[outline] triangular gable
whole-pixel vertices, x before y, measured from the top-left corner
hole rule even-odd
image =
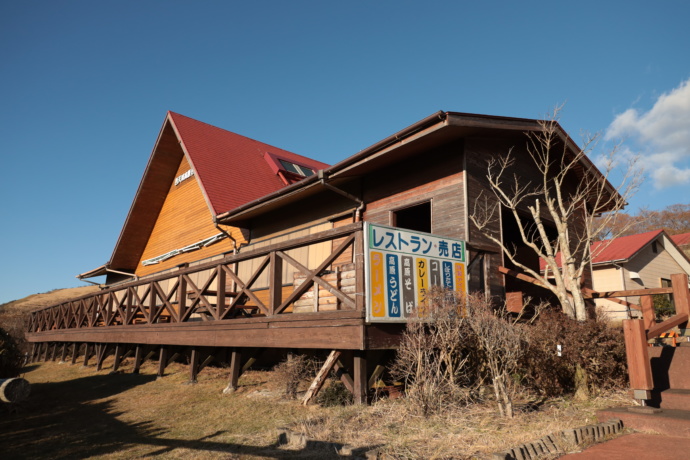
[[[183,158],[188,162],[205,200],[208,214],[204,217],[211,223],[217,214],[230,210],[284,187],[285,183],[271,168],[264,156],[268,154],[310,167],[315,170],[323,169],[329,165],[233,133],[173,112],[168,112],[131,207],[107,268],[131,272],[137,269],[172,184],[176,177]]]

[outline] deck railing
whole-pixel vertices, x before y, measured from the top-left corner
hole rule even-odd
[[[270,316],[292,314],[295,302],[306,295],[316,297],[314,312],[319,309],[319,296],[326,295],[335,298],[329,308],[343,310],[364,310],[364,271],[362,222],[349,225],[243,252],[191,267],[182,266],[176,271],[118,285],[78,298],[31,312],[28,328],[29,333],[76,328],[111,327],[126,325],[228,320],[239,317]],[[287,253],[297,249],[311,247],[326,242],[331,242],[324,258],[306,265]],[[343,267],[353,273],[346,288],[338,282],[333,286],[333,274]],[[298,275],[299,281],[292,284],[284,282],[284,271]],[[260,277],[264,285],[257,289]]]
[[[590,292],[591,298],[606,298],[612,300],[617,297],[640,296],[640,305],[635,305],[619,300],[618,301],[642,312],[642,319],[623,320],[630,386],[633,391],[635,399],[644,400],[650,399],[654,385],[648,351],[648,342],[677,326],[685,327],[690,317],[690,291],[688,287],[688,274],[675,274],[671,276],[671,288],[661,288],[608,292]],[[673,294],[676,314],[660,323],[656,321],[652,295]]]

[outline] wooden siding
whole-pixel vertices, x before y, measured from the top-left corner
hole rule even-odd
[[[483,139],[466,139],[465,144],[465,159],[467,182],[467,212],[470,216],[481,198],[493,196],[486,178],[487,162],[492,156],[507,152],[512,145],[508,142],[500,142]],[[490,277],[490,291],[492,295],[504,295],[504,279],[494,268],[504,265],[503,254],[490,255],[490,267],[494,269],[489,271]],[[475,244],[487,247],[495,247],[494,243],[477,230],[470,220],[467,235],[468,240]],[[500,238],[501,232],[501,223],[498,219],[489,228],[492,234]],[[470,282],[470,291],[478,288],[474,282],[477,277],[471,277]]]
[[[365,178],[365,191],[366,211],[363,219],[369,222],[386,225],[392,225],[391,217],[393,211],[424,202],[431,202],[432,233],[453,238],[464,238],[464,197],[463,148],[462,143],[456,142],[434,150],[421,157],[416,157],[400,163],[395,167]]]
[[[684,272],[683,267],[681,267],[665,249],[661,241],[657,240],[656,245],[657,249],[657,253],[653,252],[651,244],[644,248],[626,264],[626,268],[630,271],[638,272],[645,288],[655,288],[662,287],[661,280],[663,278],[671,280],[671,274]],[[643,287],[638,282],[633,281],[630,286],[639,286],[634,288]]]
[[[307,246],[285,251],[286,254],[293,258],[298,262],[310,269],[314,269],[332,253],[332,241],[327,241]],[[334,227],[330,221],[305,228],[293,231],[289,231],[283,234],[264,239],[261,241],[242,248],[243,251],[257,249],[278,243],[285,242],[297,238],[315,234]],[[260,265],[261,260],[254,259],[249,261],[239,263],[238,270],[239,277],[246,279],[250,277]],[[282,271],[282,282],[284,286],[292,286],[296,269],[288,264],[283,264]],[[265,269],[252,286],[253,289],[264,289],[268,287],[269,273]]]
[[[219,230],[213,224],[212,217],[197,180],[196,176],[192,176],[176,186],[173,182],[155,224],[135,272],[138,277],[154,273],[174,267],[180,264],[207,258],[233,249],[233,241],[227,238],[205,248],[178,255],[160,263],[147,266],[142,266],[141,261],[162,255],[170,251],[181,248],[217,234]],[[184,156],[174,177],[177,177],[191,168],[187,160]],[[238,245],[245,241],[242,233],[239,229],[225,228],[236,239]]]

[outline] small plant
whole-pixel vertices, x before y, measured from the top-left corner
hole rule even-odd
[[[519,380],[515,378],[521,359],[527,348],[525,329],[523,325],[509,319],[503,308],[496,309],[483,295],[469,295],[466,300],[467,314],[467,322],[475,338],[475,342],[482,361],[486,366],[490,377],[499,411],[502,416],[510,418],[514,417],[513,403],[515,388]]]
[[[675,308],[671,300],[669,295],[656,295],[652,296],[653,300],[653,304],[655,315],[657,321],[662,321],[672,316],[676,313]]]
[[[353,403],[353,396],[343,383],[339,381],[331,380],[329,385],[320,391],[317,397],[317,403],[324,407],[331,407],[349,405]]]
[[[470,341],[464,315],[464,304],[458,293],[439,288],[432,288],[427,294],[425,302],[417,311],[417,317],[410,319],[397,352],[397,356],[391,370],[392,376],[404,382],[408,400],[413,408],[425,416],[439,412],[454,402],[461,393],[465,385],[471,380],[467,374],[470,349],[468,346]]]
[[[296,399],[300,383],[309,377],[314,375],[314,362],[305,355],[290,354],[285,361],[283,361],[273,368],[282,378],[285,383],[285,394],[287,399]]]
[[[0,329],[0,378],[12,378],[18,376],[22,366],[22,355],[13,337],[1,327]]]

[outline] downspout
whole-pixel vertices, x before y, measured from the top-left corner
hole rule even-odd
[[[321,184],[325,187],[359,204],[355,211],[355,222],[360,222],[365,205],[364,201],[357,197],[343,190],[329,184],[326,181],[323,170],[318,170],[318,178]]]
[[[217,216],[214,216],[213,219],[214,226],[222,233],[230,239],[233,243],[233,254],[237,254],[238,252],[237,242],[236,239],[232,237],[232,235],[220,227],[217,221]]]

